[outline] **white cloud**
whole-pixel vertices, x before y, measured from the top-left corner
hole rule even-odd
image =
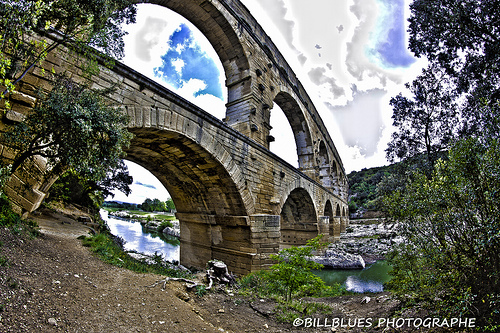
[[[182,69],[185,65],[185,62],[181,59],[172,59],[171,62],[175,69],[178,73],[182,73]]]
[[[157,198],[165,202],[170,196],[161,182],[152,174],[148,170],[137,164],[127,160],[125,160],[130,175],[134,176],[134,183],[130,187],[132,191],[128,197],[123,193],[116,190],[112,192],[116,195],[105,199],[111,201],[111,200],[118,201],[141,204],[148,198],[153,199]]]

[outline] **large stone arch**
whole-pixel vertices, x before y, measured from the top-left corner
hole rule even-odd
[[[246,216],[248,215],[241,193],[230,172],[214,155],[199,144],[181,133],[170,130],[144,127],[128,127],[134,136],[127,154],[128,159],[144,167],[154,174],[166,188],[175,203],[177,211],[176,215],[180,222],[181,230],[181,239],[180,258],[183,265],[203,268],[208,260],[217,259],[225,261],[235,272],[238,268],[237,263],[246,259],[231,255],[238,252],[243,242],[250,240],[251,230]]]
[[[228,96],[228,102],[231,102],[238,93],[235,93],[240,87],[233,86],[233,82],[237,82],[247,76],[250,66],[245,49],[238,34],[238,29],[234,27],[235,19],[228,10],[229,9],[217,1],[181,0],[132,0],[132,2],[139,4],[155,4],[169,9],[179,14],[188,20],[200,30],[212,45],[224,67],[227,82],[226,83],[229,89]]]
[[[199,144],[184,135],[175,131],[141,127],[129,127],[129,131],[135,135],[127,152],[127,159],[143,166],[159,179],[171,195],[176,205],[177,211],[182,214],[187,213],[192,213],[219,216],[243,216],[248,214],[239,189],[228,171],[212,154]]]
[[[318,234],[318,219],[313,201],[307,190],[303,188],[295,188],[288,196],[282,208],[280,216],[280,226],[281,234],[280,247],[283,248],[291,246],[304,245],[309,240],[317,236]]]
[[[292,129],[295,140],[299,165],[299,169],[303,170],[307,170],[313,167],[314,163],[313,156],[313,142],[311,132],[305,116],[296,100],[288,93],[282,91],[275,96],[274,101],[281,109],[285,115]]]

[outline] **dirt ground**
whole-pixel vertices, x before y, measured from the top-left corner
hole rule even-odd
[[[334,310],[331,315],[312,316],[313,323],[307,327],[307,322],[297,322],[299,327],[278,322],[274,314],[275,303],[269,300],[249,299],[215,290],[201,298],[187,291],[182,283],[170,282],[165,290],[161,290],[161,286],[146,288],[163,277],[151,274],[139,274],[103,263],[77,240],[78,235],[88,235],[88,227],[66,215],[58,213],[33,216],[41,228],[41,236],[32,240],[22,239],[5,229],[0,229],[0,332],[208,332],[308,332],[345,331],[352,332],[389,331],[385,327],[377,329],[331,327],[333,318],[344,319],[344,324],[365,318],[385,318],[391,316],[398,307],[398,302],[391,299],[387,293],[369,295],[371,299],[366,305],[362,303],[363,295],[354,295],[320,300],[331,305]]]

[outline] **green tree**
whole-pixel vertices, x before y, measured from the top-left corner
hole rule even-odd
[[[153,200],[149,198],[148,198],[138,207],[142,210],[148,212],[152,212],[153,210]]]
[[[409,46],[416,56],[425,56],[430,62],[445,70],[448,75],[453,78],[457,100],[465,102],[462,114],[462,133],[467,134],[479,133],[497,138],[500,132],[499,111],[498,104],[500,97],[500,72],[498,66],[500,62],[500,36],[499,23],[500,1],[496,0],[489,1],[469,0],[458,1],[450,0],[414,0],[410,6],[411,12],[409,30],[410,34]],[[484,101],[489,101],[486,108],[483,108]]]
[[[125,34],[122,28],[122,23],[135,23],[136,7],[128,0],[89,0],[85,1],[69,0],[1,0],[0,5],[0,25],[3,29],[0,33],[0,85],[7,87],[0,95],[0,100],[13,90],[18,82],[35,66],[41,63],[49,53],[56,49],[60,45],[65,44],[76,51],[90,56],[89,47],[98,49],[109,57],[119,59],[123,56],[124,43],[122,38]]]
[[[500,173],[500,145],[498,140],[492,140],[485,143],[473,138],[460,140],[450,151],[448,161],[439,160],[433,175],[430,179],[421,173],[417,173],[407,180],[407,186],[395,192],[385,200],[391,216],[400,222],[402,235],[406,240],[391,253],[390,260],[394,268],[390,287],[406,298],[421,302],[444,317],[455,316],[476,317],[479,325],[493,329],[500,329],[500,183],[497,178]]]
[[[391,99],[390,104],[393,108],[393,126],[398,130],[392,134],[392,139],[386,150],[388,161],[393,162],[397,160],[417,158],[422,155],[426,157],[426,163],[421,166],[431,170],[440,153],[447,151],[457,133],[458,127],[458,109],[454,104],[454,97],[453,88],[448,76],[439,66],[432,66],[423,70],[421,75],[411,84],[406,84],[406,88],[413,94],[411,98],[406,97],[401,94]]]
[[[166,202],[165,203],[167,210],[170,211],[175,210],[175,205],[172,199],[173,198],[168,198]]]
[[[46,158],[49,166],[73,169],[84,178],[95,181],[102,181],[109,173],[114,174],[120,166],[124,154],[123,150],[129,143],[132,136],[124,126],[128,124],[127,116],[117,109],[106,105],[103,91],[94,90],[62,76],[56,80],[54,89],[39,102],[25,120],[14,125],[1,137],[3,143],[17,151],[11,166],[11,173],[15,172],[26,160],[39,156]]]
[[[271,276],[276,282],[282,285],[286,301],[290,301],[293,295],[301,286],[308,285],[314,285],[318,291],[324,286],[324,282],[317,275],[313,274],[311,270],[315,269],[319,269],[324,266],[308,259],[312,256],[313,251],[318,250],[326,244],[319,243],[323,235],[320,235],[315,238],[308,241],[306,246],[286,248],[280,251],[275,255],[271,255],[271,259],[279,261],[271,267]]]
[[[126,165],[123,162],[113,173],[109,173],[105,179],[100,181],[94,181],[86,179],[73,170],[66,171],[53,185],[50,189],[49,196],[49,200],[66,202],[67,203],[78,204],[93,210],[97,213],[101,207],[106,196],[114,196],[112,190],[117,189],[126,194],[130,194],[131,190],[129,186],[132,182],[132,178],[128,173]]]

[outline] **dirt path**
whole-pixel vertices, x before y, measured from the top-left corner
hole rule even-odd
[[[219,332],[224,331],[212,325],[197,314],[196,304],[185,301],[176,296],[175,288],[164,291],[144,287],[157,281],[159,276],[148,274],[139,274],[103,263],[91,254],[75,237],[87,234],[88,229],[78,222],[58,215],[55,220],[50,217],[37,218],[43,234],[36,239],[22,242],[2,229],[2,239],[1,256],[8,258],[8,264],[3,267],[0,275],[2,280],[1,298],[3,306],[0,316],[0,332]]]
[[[225,293],[212,292],[201,299],[185,291],[183,284],[172,282],[164,292],[159,287],[151,288],[146,287],[161,279],[158,275],[136,273],[103,263],[81,244],[77,237],[88,233],[88,227],[65,215],[54,214],[35,217],[41,228],[42,234],[36,239],[24,241],[7,230],[0,229],[0,259],[8,259],[0,265],[0,332],[194,332],[288,332],[292,331],[315,332],[331,331],[331,329],[299,329],[276,321],[270,313],[274,307],[273,302],[261,300],[249,300],[236,296],[229,296]],[[326,300],[340,309],[331,316],[381,316],[386,310],[374,301],[368,305],[361,305],[362,295]],[[389,309],[393,306],[386,304]]]

